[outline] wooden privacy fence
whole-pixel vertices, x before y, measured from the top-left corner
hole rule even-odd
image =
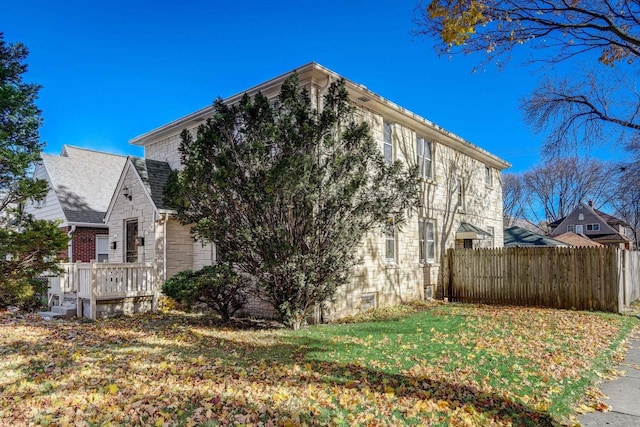
[[[628,304],[640,295],[640,252],[624,251],[613,247],[583,248],[560,248],[449,249],[448,254],[448,279],[445,285],[445,296],[454,301],[491,304],[537,306],[566,309],[593,310],[618,313]]]

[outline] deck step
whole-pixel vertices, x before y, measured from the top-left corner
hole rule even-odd
[[[38,313],[41,318],[46,321],[50,321],[56,319],[66,318],[66,316],[64,316],[64,314],[51,311],[47,311],[49,312],[40,312]]]
[[[71,317],[75,316],[77,311],[75,305],[64,305],[62,306],[55,306],[51,307],[51,311],[57,313],[58,313],[65,317]]]

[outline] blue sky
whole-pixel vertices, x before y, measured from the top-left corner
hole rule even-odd
[[[45,152],[58,154],[63,144],[141,156],[142,148],[127,144],[130,139],[210,104],[218,96],[227,97],[309,62],[315,61],[482,147],[513,164],[512,172],[524,171],[538,161],[542,137],[533,133],[524,122],[518,106],[521,99],[531,91],[538,78],[515,60],[502,72],[491,69],[473,74],[471,70],[480,58],[438,58],[430,41],[412,36],[415,1],[409,0],[395,2],[336,0],[319,2],[189,1],[59,1],[22,0],[5,2],[0,13],[0,27],[6,42],[22,41],[30,50],[28,80],[43,85],[38,103],[43,112],[44,123],[40,138],[46,142]]]

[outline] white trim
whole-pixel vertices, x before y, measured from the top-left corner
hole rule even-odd
[[[361,106],[374,111],[390,122],[402,125],[415,131],[423,136],[444,144],[483,163],[490,165],[499,170],[505,169],[511,166],[508,162],[469,142],[457,135],[369,90],[364,85],[345,79],[347,90],[352,101]],[[297,72],[301,86],[319,81],[326,82],[327,77],[332,77],[336,80],[343,77],[315,62],[311,62],[223,100],[227,104],[233,104],[239,101],[244,94],[252,95],[259,91],[268,96],[276,94],[284,80],[294,72]],[[177,134],[185,128],[194,127],[212,114],[214,107],[210,105],[132,139],[128,142],[134,145],[143,146]],[[357,98],[365,97],[369,101],[363,102]]]

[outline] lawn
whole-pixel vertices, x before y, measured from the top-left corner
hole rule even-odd
[[[32,316],[1,315],[0,322],[0,425],[331,425],[550,425],[555,421],[569,422],[578,399],[598,394],[590,387],[597,378],[605,375],[617,348],[636,322],[632,317],[528,308],[493,307],[451,304],[380,311],[355,323],[315,326],[297,332],[283,329],[239,329],[220,327],[212,317],[175,312],[87,322],[73,321],[45,323]]]

